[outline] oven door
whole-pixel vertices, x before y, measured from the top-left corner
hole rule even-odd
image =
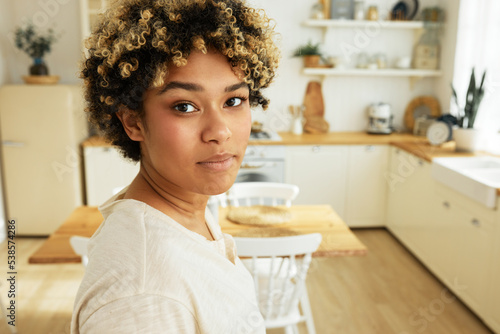
[[[264,160],[244,160],[241,165],[235,182],[277,182],[281,183],[284,182],[284,161]]]

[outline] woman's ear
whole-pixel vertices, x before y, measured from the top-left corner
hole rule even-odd
[[[138,114],[134,112],[127,108],[123,108],[116,112],[116,116],[118,117],[122,124],[125,131],[131,140],[136,141],[144,141],[144,127]]]

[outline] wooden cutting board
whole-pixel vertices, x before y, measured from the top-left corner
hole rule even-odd
[[[324,119],[324,101],[323,99],[321,83],[317,81],[312,81],[307,84],[306,92],[304,98],[304,107],[305,105],[304,117],[306,121],[304,125],[304,131],[310,133],[324,133],[328,132],[329,128],[328,123]]]

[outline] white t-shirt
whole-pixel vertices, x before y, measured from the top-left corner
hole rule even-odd
[[[129,199],[115,200],[124,192],[120,192],[99,208],[104,217],[104,221],[89,242],[89,262],[75,301],[71,329],[71,333],[91,334],[164,333],[188,334],[197,333],[229,334],[265,333],[264,321],[258,309],[252,277],[236,255],[235,244],[231,236],[223,233],[207,209],[206,220],[215,241],[210,241],[201,235],[187,229],[163,213],[142,202]]]

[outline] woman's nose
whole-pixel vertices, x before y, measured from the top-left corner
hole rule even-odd
[[[232,133],[229,127],[229,120],[225,114],[225,111],[213,108],[206,111],[204,119],[204,123],[202,135],[202,140],[207,143],[209,142],[222,143],[226,141],[231,137]]]

